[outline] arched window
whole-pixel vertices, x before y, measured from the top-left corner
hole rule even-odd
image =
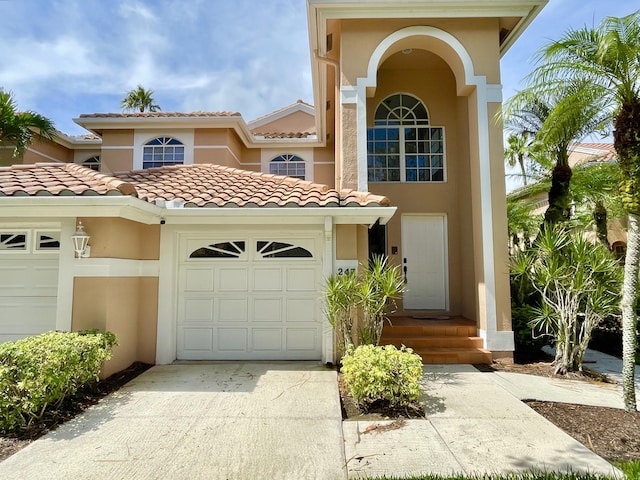
[[[269,172],[272,174],[288,176],[305,180],[305,161],[301,158],[292,154],[285,154],[274,158],[270,161],[269,168]]]
[[[144,169],[184,163],[184,144],[175,138],[167,137],[158,137],[146,143],[143,149],[143,167]]]
[[[373,127],[367,130],[367,158],[369,182],[443,182],[445,178],[444,128],[430,126],[428,111],[422,102],[414,96],[406,94],[394,94],[383,100],[375,111]]]
[[[98,171],[100,170],[100,156],[98,155],[99,156],[94,156],[87,159],[82,163],[82,166],[89,168],[93,170]]]

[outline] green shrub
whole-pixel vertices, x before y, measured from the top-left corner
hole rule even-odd
[[[97,381],[102,363],[110,358],[111,348],[116,345],[116,337],[111,332],[99,333],[95,331],[83,332],[50,332],[16,341],[0,344],[0,432],[7,432],[21,429],[42,418],[47,408],[59,406],[65,398],[76,393],[78,389]]]
[[[420,399],[421,394],[419,382],[423,375],[421,358],[410,349],[403,347],[399,349],[392,345],[378,346],[367,344],[350,351],[343,357],[341,370],[346,388],[357,403],[365,407],[379,401],[387,401],[391,407],[405,406]]]

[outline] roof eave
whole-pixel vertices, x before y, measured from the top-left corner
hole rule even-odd
[[[21,196],[17,197],[0,197],[0,220],[31,219],[46,217],[50,218],[89,217],[119,217],[145,224],[156,224],[161,223],[186,225],[191,224],[260,224],[271,223],[276,218],[279,224],[323,224],[327,217],[332,218],[333,224],[361,224],[372,225],[378,222],[385,225],[396,211],[396,207],[366,206],[356,207],[240,208],[171,208],[161,207],[131,196],[62,196],[58,197]]]

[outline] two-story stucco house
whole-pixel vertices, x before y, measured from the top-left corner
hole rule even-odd
[[[474,322],[484,350],[496,357],[511,357],[513,349],[509,295],[502,127],[493,119],[501,103],[500,58],[545,4],[546,0],[357,1],[307,0],[315,108],[301,101],[248,123],[238,113],[223,112],[108,114],[85,114],[74,120],[91,133],[81,138],[62,136],[55,143],[33,144],[20,165],[0,168],[0,338],[6,340],[51,329],[72,330],[93,327],[113,330],[121,340],[108,369],[114,371],[136,360],[164,364],[179,359],[313,359],[325,362],[334,361],[334,336],[323,314],[322,293],[325,278],[339,269],[355,267],[373,253],[385,254],[404,271],[407,289],[400,305],[402,315],[422,313],[463,317]],[[81,221],[91,248],[77,258],[71,238]]]

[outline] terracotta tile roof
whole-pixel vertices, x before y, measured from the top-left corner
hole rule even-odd
[[[575,143],[570,145],[570,150],[584,149],[589,150],[593,150],[593,157],[594,157],[591,161],[597,161],[604,162],[613,161],[617,159],[617,155],[613,143]],[[585,153],[584,150],[580,153]]]
[[[240,112],[226,112],[221,112],[138,112],[116,113],[104,113],[82,114],[81,113],[80,118],[158,118],[191,117],[232,117],[241,116]]]
[[[288,177],[241,170],[209,164],[174,166],[118,173],[116,177],[135,186],[140,198],[152,203],[158,200],[182,202],[185,207],[331,207],[354,206],[389,206],[388,198],[365,193],[357,192],[351,190],[339,192],[326,186]]]
[[[0,167],[0,196],[47,196],[102,195],[135,195],[135,188],[119,179],[102,174],[77,164],[67,163],[39,163],[37,164],[15,165],[8,167]]]
[[[276,139],[299,138],[307,138],[310,136],[314,136],[317,134],[314,132],[252,132],[254,136],[261,136],[267,139]]]
[[[24,196],[123,195],[132,195],[151,203],[158,201],[175,201],[187,207],[349,207],[390,206],[389,200],[385,197],[349,190],[337,191],[326,186],[288,177],[246,171],[208,164],[174,166],[118,173],[113,176],[104,175],[77,164],[36,164],[0,167],[0,196]]]

